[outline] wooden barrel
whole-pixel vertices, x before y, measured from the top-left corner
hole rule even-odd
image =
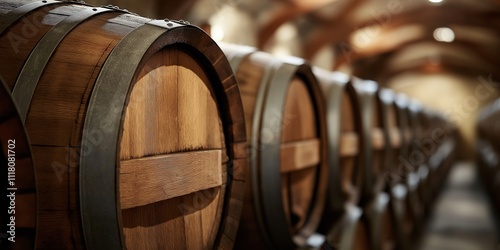
[[[276,249],[291,249],[307,246],[309,239],[316,231],[322,215],[328,178],[326,127],[325,116],[323,111],[324,103],[317,81],[308,65],[302,59],[292,58],[280,60],[266,53],[256,51],[252,48],[225,44],[221,46],[228,58],[235,73],[241,93],[247,124],[247,136],[251,151],[250,185],[247,185],[245,203],[236,245],[236,249],[255,249],[265,247]]]
[[[439,168],[437,172],[436,177],[438,185],[437,184],[439,190],[445,183],[444,181],[449,172],[451,168],[454,164],[456,159],[456,151],[458,143],[458,130],[456,125],[447,120],[445,116],[441,114],[438,118],[442,127],[444,127],[444,133],[438,135],[441,145],[437,150],[435,154],[439,156],[442,160],[440,162]],[[496,132],[500,132],[497,128]]]
[[[0,175],[1,184],[0,187],[0,206],[2,209],[0,216],[1,231],[3,235],[0,242],[0,249],[34,249],[36,224],[37,220],[36,208],[37,204],[36,199],[35,172],[34,172],[32,155],[29,142],[22,122],[16,107],[11,98],[10,93],[0,76],[0,137],[1,147],[0,160],[2,168]]]
[[[477,125],[478,139],[476,147],[479,171],[481,179],[484,184],[489,195],[492,199],[496,209],[500,209],[500,198],[498,194],[498,190],[500,186],[500,151],[498,145],[499,138],[498,134],[500,131],[500,99],[498,99],[482,109],[479,115]]]
[[[399,127],[400,127],[402,138],[402,142],[400,150],[401,154],[398,156],[396,166],[398,173],[401,177],[401,182],[406,188],[408,192],[405,206],[406,208],[405,231],[406,235],[412,236],[410,237],[408,245],[414,244],[415,236],[418,231],[419,215],[421,210],[418,195],[418,188],[419,180],[418,176],[415,172],[415,167],[411,162],[413,157],[418,157],[417,153],[413,149],[413,142],[414,134],[410,123],[409,104],[410,103],[408,97],[402,94],[397,94],[395,101],[398,109],[397,111]]]
[[[408,110],[409,111],[410,123],[413,133],[412,152],[414,156],[409,159],[414,168],[414,172],[418,179],[418,187],[417,189],[419,206],[420,210],[418,216],[421,220],[425,215],[429,208],[426,203],[427,197],[426,187],[428,184],[427,178],[429,174],[428,162],[436,147],[435,143],[429,138],[425,138],[425,121],[423,115],[422,115],[424,108],[417,100],[411,98]]]
[[[361,219],[363,211],[357,206],[360,198],[360,188],[361,182],[357,175],[359,171],[360,155],[361,114],[359,110],[359,105],[355,90],[350,77],[340,72],[331,72],[314,67],[314,73],[318,79],[326,100],[326,111],[329,152],[328,159],[330,170],[327,195],[324,215],[320,225],[320,232],[326,234],[329,245],[336,246],[340,249],[366,249],[370,242],[367,230],[366,221]]]
[[[422,199],[425,204],[427,215],[432,207],[435,195],[434,194],[436,189],[435,183],[438,181],[445,181],[443,180],[437,180],[436,175],[438,167],[441,163],[442,159],[441,155],[437,153],[438,150],[442,144],[442,142],[438,136],[436,136],[436,133],[443,133],[437,130],[442,130],[442,128],[439,128],[439,121],[437,120],[438,112],[428,108],[424,108],[421,113],[421,118],[423,130],[423,138],[421,142],[422,147],[426,150],[429,154],[426,165],[426,169],[420,171],[423,179],[425,179],[425,186],[422,195]]]
[[[402,154],[402,146],[403,140],[400,125],[400,121],[398,118],[398,109],[395,101],[396,97],[396,93],[389,89],[382,88],[378,91],[378,95],[382,110],[382,121],[385,141],[388,142],[388,147],[385,147],[386,153],[386,160],[385,162],[387,171],[384,176],[387,183],[386,191],[390,197],[390,216],[392,220],[394,242],[396,249],[405,250],[409,249],[408,242],[408,232],[405,231],[405,222],[407,219],[408,213],[405,207],[407,196],[407,187],[401,183],[403,177],[398,171],[397,165],[398,163],[398,159]]]
[[[381,101],[378,94],[379,88],[377,82],[353,78],[353,85],[355,89],[360,106],[361,122],[362,129],[361,138],[361,158],[363,159],[360,165],[361,169],[362,188],[360,206],[364,207],[364,214],[368,222],[368,227],[370,238],[370,245],[369,249],[392,249],[394,246],[393,230],[389,204],[389,195],[385,193],[386,187],[385,175],[388,170],[385,160],[388,156],[387,149],[390,145],[387,139],[387,132],[384,132],[384,118]]]
[[[497,106],[500,106],[500,99],[497,100],[484,107],[479,114],[476,129],[477,133],[476,152],[477,161],[479,173],[483,182],[491,196],[494,196],[495,184],[494,186],[497,170],[500,165],[499,151],[494,147],[495,133],[495,124],[499,122]]]
[[[0,1],[0,44],[1,64],[10,66],[0,70],[10,88],[30,137],[35,163],[38,199],[36,247],[42,249],[71,249],[84,247],[90,249],[177,249],[232,248],[236,233],[241,209],[247,160],[244,115],[238,88],[228,63],[219,47],[200,29],[183,22],[142,18],[114,8],[97,8],[78,3],[51,1],[4,1]]]

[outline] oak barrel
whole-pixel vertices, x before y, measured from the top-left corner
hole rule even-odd
[[[500,129],[500,99],[498,99],[482,108],[478,117],[476,126],[477,132],[476,154],[479,173],[482,181],[483,182],[490,197],[492,197],[496,209],[500,209],[500,197],[498,194],[498,189],[500,186],[499,175],[500,177],[500,153],[498,140]]]
[[[360,137],[362,133],[360,105],[350,76],[340,72],[331,72],[315,67],[314,72],[318,79],[323,93],[326,99],[326,110],[328,141],[328,161],[330,168],[327,197],[325,205],[324,215],[320,225],[320,232],[327,234],[328,245],[338,246],[342,249],[365,249],[369,247],[370,241],[367,229],[366,220],[362,218],[363,210],[358,207],[359,203],[361,190],[360,167],[362,146]]]
[[[412,130],[413,138],[411,153],[409,160],[410,163],[413,167],[411,174],[416,176],[418,182],[415,199],[417,203],[415,213],[418,231],[423,230],[423,219],[428,208],[425,203],[426,195],[425,188],[427,184],[427,179],[429,171],[428,164],[429,159],[432,154],[431,149],[433,149],[426,146],[436,147],[433,143],[427,143],[427,138],[425,138],[423,125],[422,114],[424,108],[420,102],[415,99],[410,99],[408,108],[410,125]]]
[[[382,88],[378,90],[378,95],[382,110],[382,119],[385,141],[390,142],[386,148],[386,160],[385,162],[387,171],[384,176],[387,183],[386,190],[390,197],[390,213],[393,224],[393,230],[396,247],[396,249],[405,250],[409,249],[408,240],[409,235],[405,228],[405,224],[408,219],[409,214],[405,206],[408,198],[406,186],[401,183],[403,177],[397,168],[398,160],[402,156],[403,136],[401,132],[401,125],[398,116],[398,111],[396,103],[396,93],[389,89]]]
[[[35,164],[38,201],[36,240],[35,247],[42,249],[201,249],[216,248],[231,249],[236,235],[242,204],[247,161],[244,115],[238,87],[227,60],[221,50],[201,29],[184,22],[143,18],[112,7],[93,7],[80,3],[52,1],[24,1],[2,0],[0,4],[0,64],[9,66],[0,70],[19,109],[29,135]]]
[[[396,104],[398,108],[398,118],[402,134],[403,141],[401,148],[401,157],[398,156],[397,163],[398,172],[401,176],[401,183],[406,186],[408,192],[408,196],[406,204],[406,210],[408,214],[405,225],[405,232],[412,237],[409,241],[409,245],[414,244],[413,240],[418,231],[418,225],[421,211],[418,194],[418,188],[420,179],[416,173],[414,163],[420,156],[418,151],[414,150],[414,131],[410,119],[410,113],[409,108],[410,104],[410,100],[405,94],[397,94],[396,99]]]
[[[228,58],[235,73],[241,93],[247,124],[247,136],[251,153],[251,166],[240,228],[235,249],[259,249],[263,247],[274,249],[293,249],[307,246],[314,241],[308,240],[315,234],[322,215],[328,174],[326,128],[325,116],[323,111],[324,103],[317,81],[313,74],[309,65],[299,58],[278,59],[266,53],[257,51],[253,48],[227,44],[221,45]]]
[[[1,151],[0,156],[0,160],[2,168],[0,175],[1,184],[0,187],[0,206],[2,210],[0,214],[0,221],[2,236],[0,240],[0,249],[29,249],[34,247],[37,217],[36,210],[36,195],[35,174],[33,164],[33,159],[27,134],[16,107],[11,98],[10,92],[0,76],[0,144]]]
[[[360,204],[364,209],[364,214],[368,223],[368,227],[370,238],[370,249],[392,249],[394,246],[394,236],[389,204],[389,195],[385,192],[387,183],[385,179],[385,175],[388,170],[385,160],[388,158],[387,149],[390,145],[384,127],[384,116],[380,99],[378,94],[379,88],[376,82],[353,77],[353,83],[360,106],[362,132],[361,133],[362,151],[362,161],[360,165],[362,176],[362,188]]]
[[[431,114],[433,127],[429,137],[436,143],[437,147],[434,153],[429,160],[429,165],[431,172],[430,178],[431,190],[435,190],[440,189],[445,182],[443,181],[449,169],[455,160],[455,151],[456,143],[455,138],[456,136],[455,131],[455,126],[447,120],[443,114],[438,112],[432,112]],[[430,192],[430,199],[432,203],[437,197],[437,192]]]
[[[434,111],[433,111],[427,107],[423,107],[419,115],[420,124],[422,129],[422,137],[419,143],[421,149],[427,157],[425,164],[419,169],[420,177],[423,181],[421,191],[421,199],[425,209],[425,215],[429,214],[432,207],[432,193],[436,192],[433,187],[433,183],[435,175],[436,165],[439,165],[441,160],[440,159],[439,153],[437,153],[437,149],[441,146],[441,142],[437,140],[432,134],[435,129],[437,129],[437,125],[434,119]]]

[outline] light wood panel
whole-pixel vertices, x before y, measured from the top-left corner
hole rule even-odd
[[[131,93],[123,126],[124,130],[121,145],[121,167],[120,174],[125,180],[120,182],[120,197],[122,205],[125,241],[129,249],[159,248],[178,249],[194,249],[207,248],[214,244],[219,225],[216,221],[221,218],[222,206],[225,195],[226,165],[227,159],[224,138],[216,102],[207,86],[210,82],[203,69],[193,57],[181,50],[167,49],[153,56],[143,68],[139,79]],[[148,179],[130,173],[145,173],[139,168],[150,168],[159,176],[153,178],[154,172],[150,172]],[[167,186],[155,185],[155,180],[168,181]],[[137,185],[146,180],[151,184],[137,189]],[[142,197],[138,202],[132,199],[140,195],[149,197]],[[143,190],[132,197],[133,191]]]
[[[390,128],[389,134],[391,140],[391,144],[393,148],[397,148],[400,147],[402,142],[401,134],[400,129],[392,127],[394,128]]]
[[[341,133],[340,142],[340,156],[343,157],[352,157],[357,155],[359,151],[359,137],[357,133],[353,132],[343,132]]]
[[[281,162],[282,166],[281,171],[283,173],[287,173],[300,170],[308,167],[312,167],[320,163],[320,142],[317,138],[308,140],[282,144],[281,149]]]
[[[372,146],[374,150],[381,150],[384,148],[385,144],[383,132],[384,131],[380,128],[373,128],[372,131]]]
[[[120,165],[120,184],[123,188],[121,190],[121,208],[125,209],[149,204],[160,201],[219,186],[223,184],[221,169],[221,150],[211,150],[209,151],[197,151],[148,157],[122,161]]]

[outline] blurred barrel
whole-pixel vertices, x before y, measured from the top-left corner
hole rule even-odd
[[[428,108],[424,108],[421,113],[421,117],[423,132],[423,137],[421,144],[423,149],[428,152],[428,158],[426,164],[426,169],[420,170],[421,178],[425,179],[425,186],[422,190],[421,198],[425,205],[425,211],[428,215],[431,211],[432,206],[434,202],[434,194],[438,188],[435,183],[443,180],[439,177],[437,173],[442,162],[442,157],[438,153],[438,149],[442,146],[442,141],[435,134],[441,132],[437,130],[444,130],[440,127],[440,123],[438,120],[439,113]]]
[[[390,214],[388,194],[384,192],[386,183],[385,178],[387,171],[387,167],[385,164],[385,158],[387,158],[387,148],[390,144],[385,135],[383,124],[384,115],[378,93],[378,86],[376,82],[367,80],[362,80],[354,77],[352,81],[356,94],[360,108],[362,132],[360,136],[361,140],[361,154],[360,171],[362,183],[362,189],[360,202],[360,206],[364,208],[364,215],[366,219],[370,238],[370,245],[369,249],[392,249],[394,244],[392,223]]]
[[[316,79],[308,65],[302,59],[292,58],[280,60],[266,53],[256,51],[252,48],[225,44],[222,47],[228,58],[235,73],[241,93],[247,125],[247,136],[251,151],[251,168],[249,172],[250,184],[247,186],[241,224],[234,248],[241,249],[258,249],[264,247],[275,249],[289,249],[305,247],[310,243],[310,239],[316,231],[320,222],[323,210],[328,177],[326,128],[323,98]]]
[[[439,148],[436,151],[435,156],[437,160],[434,160],[434,162],[438,162],[438,170],[435,179],[442,180],[446,177],[455,161],[456,161],[456,150],[458,141],[458,129],[456,125],[451,122],[442,114],[438,114],[437,117],[438,128],[433,132],[433,139],[440,144]],[[444,181],[435,181],[439,190],[445,183]],[[433,193],[435,196],[436,192]]]
[[[157,248],[166,249],[232,248],[236,233],[242,204],[246,166],[246,139],[243,109],[237,85],[228,63],[218,46],[200,29],[182,22],[142,18],[114,8],[97,8],[74,2],[0,0],[0,64],[9,66],[0,70],[10,89],[30,138],[35,163],[38,198],[36,247],[42,249],[72,249],[76,248],[139,249]]]
[[[401,146],[401,155],[398,156],[396,165],[398,170],[397,170],[401,177],[401,183],[405,185],[408,192],[406,203],[406,214],[407,212],[405,227],[405,231],[406,235],[409,235],[413,238],[409,239],[409,245],[414,244],[414,238],[418,231],[418,227],[420,222],[421,214],[418,192],[419,179],[416,173],[412,158],[418,159],[419,155],[417,151],[414,150],[414,131],[410,119],[410,113],[409,109],[410,101],[404,94],[398,94],[396,97],[396,101],[399,125],[400,125],[403,140]]]
[[[369,235],[367,231],[366,222],[361,220],[363,211],[357,206],[360,198],[361,181],[358,177],[359,170],[361,146],[360,137],[362,128],[361,123],[361,115],[355,89],[351,81],[351,77],[340,72],[331,72],[314,67],[314,72],[319,81],[326,100],[326,111],[329,151],[328,160],[330,170],[325,210],[319,231],[327,235],[328,245],[338,246],[341,250],[356,249],[368,249],[370,242]]]
[[[476,125],[478,138],[476,146],[476,151],[479,174],[483,183],[486,188],[487,192],[492,199],[496,209],[500,209],[500,196],[497,191],[500,187],[500,149],[499,145],[500,123],[500,99],[498,99],[483,108],[480,113]]]
[[[431,139],[425,137],[425,118],[423,114],[425,108],[416,100],[411,98],[408,110],[409,111],[410,123],[413,133],[412,151],[409,160],[413,167],[413,171],[418,179],[417,195],[419,210],[417,216],[417,221],[421,222],[426,213],[426,210],[429,208],[425,202],[427,199],[427,192],[426,186],[428,185],[427,178],[429,174],[428,162],[435,150],[436,146]],[[424,224],[419,223],[421,227]]]
[[[405,206],[408,198],[406,186],[401,183],[403,176],[397,167],[398,162],[398,158],[402,155],[403,139],[400,126],[400,121],[398,118],[398,111],[396,103],[396,93],[388,89],[381,88],[378,92],[380,102],[385,141],[388,142],[388,147],[385,147],[386,153],[385,163],[387,171],[384,176],[387,183],[386,190],[390,197],[390,213],[393,227],[394,247],[396,249],[404,250],[409,249],[408,240],[409,235],[405,228],[406,219],[409,214]]]
[[[36,199],[36,194],[35,175],[31,150],[24,126],[16,107],[11,98],[10,93],[0,76],[0,139],[1,147],[0,160],[2,168],[0,175],[1,184],[0,187],[0,207],[2,207],[0,214],[0,220],[2,234],[6,234],[0,242],[0,249],[33,249],[35,241],[37,218],[36,208],[37,204]]]

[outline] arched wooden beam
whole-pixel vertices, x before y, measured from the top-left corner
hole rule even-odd
[[[489,28],[493,31],[498,33],[500,30],[500,17],[496,8],[490,10],[486,12],[476,13],[471,13],[468,9],[453,7],[452,10],[446,11],[447,15],[444,17],[442,9],[436,8],[430,10],[428,6],[424,6],[408,11],[404,11],[396,15],[392,15],[391,20],[386,24],[382,24],[385,30],[390,30],[404,25],[416,23],[422,23],[427,27],[437,27],[450,24],[479,26]],[[307,59],[313,58],[318,52],[322,48],[328,44],[339,42],[344,42],[343,46],[349,46],[346,42],[353,31],[360,28],[378,23],[372,18],[359,23],[354,23],[344,19],[341,22],[317,24],[317,29],[311,32],[309,36],[305,37],[305,43],[303,56]]]
[[[266,44],[279,27],[285,23],[289,21],[305,15],[310,14],[314,15],[314,11],[318,10],[320,8],[324,7],[324,1],[317,4],[319,5],[312,4],[296,5],[292,5],[288,8],[282,8],[276,13],[272,19],[262,26],[258,33],[258,48],[263,49]],[[335,20],[340,20],[344,19],[347,15],[357,7],[366,0],[354,0],[346,4],[346,8],[338,15],[331,18],[330,21]],[[343,1],[345,0],[338,0]]]
[[[398,72],[404,71],[408,68],[414,69],[415,68],[425,67],[428,61],[417,59],[418,64],[409,62],[407,66],[402,66],[401,68],[393,69],[388,64],[394,57],[408,48],[416,44],[427,42],[427,39],[415,39],[417,40],[410,41],[400,46],[396,49],[383,51],[375,54],[363,54],[353,55],[352,61],[354,62],[354,69],[353,74],[357,76],[383,82],[386,79]],[[476,60],[470,61],[464,61],[453,58],[446,54],[439,54],[439,64],[445,69],[452,71],[457,69],[456,73],[477,75],[486,73],[488,74],[493,73],[498,78],[500,78],[500,74],[495,72],[495,65],[499,65],[500,61],[493,55],[488,55],[489,59],[484,61],[483,65],[478,64]],[[446,46],[454,46],[456,51],[462,51],[462,53],[467,53],[471,55],[477,55],[477,59],[479,60],[485,57],[488,52],[476,46],[471,46],[470,42],[462,41],[457,41],[452,44],[446,44]],[[344,60],[340,59],[344,63],[348,63]],[[469,66],[474,64],[474,67]]]

